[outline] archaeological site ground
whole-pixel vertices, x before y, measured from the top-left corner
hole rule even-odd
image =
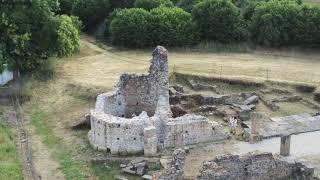
[[[57,71],[56,77],[48,82],[37,81],[27,77],[19,81],[14,81],[1,89],[1,118],[9,122],[9,127],[20,123],[17,129],[11,128],[10,132],[1,133],[1,138],[16,137],[15,143],[21,144],[21,148],[16,149],[10,158],[15,171],[32,172],[29,176],[33,179],[86,179],[91,178],[106,179],[245,179],[318,179],[320,174],[319,133],[320,128],[319,77],[319,63],[314,63],[319,56],[300,53],[276,52],[272,54],[268,52],[222,54],[188,53],[178,50],[171,52],[164,47],[159,46],[149,51],[119,51],[106,46],[98,47],[89,37],[83,36],[81,53],[55,64]],[[265,69],[270,68],[255,61],[260,58],[267,60],[274,67],[267,77]],[[201,66],[195,66],[194,71],[190,68],[196,57],[203,62]],[[304,74],[295,69],[296,64],[310,70]],[[287,69],[278,69],[278,63],[287,64]],[[24,159],[29,166],[20,165],[18,158]],[[231,61],[221,68],[220,62]],[[241,61],[235,64],[232,59],[236,57]],[[252,76],[249,71],[258,72],[256,76]],[[282,59],[273,64],[275,58]],[[249,66],[248,70],[244,71],[245,66]]]

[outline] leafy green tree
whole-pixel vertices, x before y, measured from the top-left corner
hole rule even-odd
[[[100,22],[107,17],[110,12],[110,5],[109,0],[76,0],[73,6],[72,13],[72,15],[78,16],[80,20],[81,20],[84,27],[84,30],[87,31],[95,27]]]
[[[64,14],[71,15],[73,6],[76,0],[59,0],[60,6],[59,14]]]
[[[134,5],[135,0],[110,0],[111,7],[112,9],[123,8],[132,8]]]
[[[289,0],[271,0],[271,1],[260,3],[255,9],[254,13],[252,17],[252,27],[251,32],[253,40],[257,43],[262,45],[269,46],[273,46],[292,45],[297,44],[296,38],[295,38],[298,32],[297,25],[299,21],[298,16],[300,11],[300,7],[295,1]]]
[[[1,63],[8,63],[11,68],[18,69],[22,72],[27,72],[34,71],[48,62],[48,57],[58,54],[56,51],[57,49],[57,40],[59,36],[56,30],[57,26],[54,26],[56,19],[53,12],[58,9],[58,1],[52,0],[34,0],[32,1],[7,1],[1,2],[0,10],[1,14],[0,23],[0,41],[1,57],[0,59]],[[69,29],[64,30],[68,31]]]
[[[320,47],[320,7],[304,5],[301,9],[299,13],[299,21],[297,25],[298,32],[297,33],[296,38],[298,42],[299,40],[299,44],[306,46],[313,47]]]
[[[200,0],[179,0],[177,3],[177,5],[178,7],[183,9],[184,10],[188,12],[191,12],[194,6],[195,5],[200,2],[202,1]]]
[[[134,4],[135,7],[138,8],[142,8],[146,10],[151,10],[151,9],[159,7],[160,5],[168,7],[172,7],[174,6],[172,2],[169,0],[136,0]]]
[[[233,4],[229,1],[223,0],[205,0],[195,5],[192,11],[193,20],[195,21],[197,26],[200,31],[201,38],[207,40],[212,40],[224,43],[228,43],[232,42],[241,41],[246,39],[248,34],[245,26],[243,18],[240,13],[240,9]]]
[[[151,14],[153,19],[152,24],[153,30],[153,34],[152,38],[153,40],[153,44],[158,44],[168,46],[185,46],[193,44],[197,42],[199,38],[198,39],[198,34],[194,24],[193,25],[191,14],[186,12],[179,8],[159,7],[151,10]]]
[[[113,44],[130,47],[141,47],[151,45],[152,41],[151,36],[152,28],[150,23],[152,20],[151,13],[141,8],[132,8],[130,9],[124,9],[116,13],[112,19],[110,26],[110,30],[109,30]]]

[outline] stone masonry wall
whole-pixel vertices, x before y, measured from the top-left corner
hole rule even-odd
[[[215,122],[211,122],[203,116],[187,115],[177,118],[172,118],[169,101],[168,67],[167,52],[165,48],[158,46],[154,51],[149,70],[149,74],[140,76],[124,74],[121,76],[114,92],[101,94],[97,98],[95,109],[91,111],[91,129],[88,134],[89,140],[93,147],[102,150],[108,151],[114,154],[119,154],[124,155],[129,154],[144,153],[149,156],[155,155],[158,148],[177,146],[181,146],[199,143],[220,140],[228,137],[224,132],[222,126]]]
[[[309,168],[300,163],[293,162],[289,162],[279,156],[275,156],[270,153],[249,153],[243,156],[233,155],[226,155],[217,157],[210,161],[205,161],[199,175],[198,175],[197,179],[202,180],[207,180],[211,179],[218,180],[226,180],[230,179],[235,180],[310,180],[313,178],[314,170],[313,168]]]

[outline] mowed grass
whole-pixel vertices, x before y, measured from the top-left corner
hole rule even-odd
[[[16,138],[17,138],[15,134],[8,126],[3,123],[0,122],[0,179],[7,180],[21,180],[23,179],[22,166],[20,160],[19,162],[19,157],[16,142]]]
[[[306,83],[320,85],[320,52],[305,52],[293,50],[257,50],[252,52],[242,53],[222,53],[200,52],[192,52],[187,50],[169,51],[169,58],[170,72],[174,71],[183,73],[219,77],[225,77],[237,79],[252,80],[257,80],[262,81],[269,80],[299,83]],[[87,40],[89,38],[85,37],[82,40],[82,55],[71,58],[66,62],[61,63],[60,73],[60,77],[76,83],[88,84],[112,88],[118,80],[121,73],[146,73],[148,69],[151,56],[153,49],[145,50],[120,50],[106,46],[102,49]]]

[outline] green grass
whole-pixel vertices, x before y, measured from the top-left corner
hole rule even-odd
[[[84,171],[83,172],[84,169],[81,165],[81,163],[74,160],[72,156],[72,152],[67,148],[65,144],[62,143],[61,139],[55,136],[53,132],[51,127],[49,125],[47,120],[50,118],[48,113],[41,111],[36,111],[32,113],[31,118],[31,122],[32,124],[35,128],[35,133],[40,136],[43,143],[50,149],[52,157],[59,162],[60,165],[63,173],[64,173],[66,179],[86,179],[88,173]]]
[[[19,159],[18,153],[15,141],[16,137],[16,135],[11,131],[9,127],[4,124],[0,122],[0,179],[13,180],[18,180],[23,179],[22,168],[21,163]]]

